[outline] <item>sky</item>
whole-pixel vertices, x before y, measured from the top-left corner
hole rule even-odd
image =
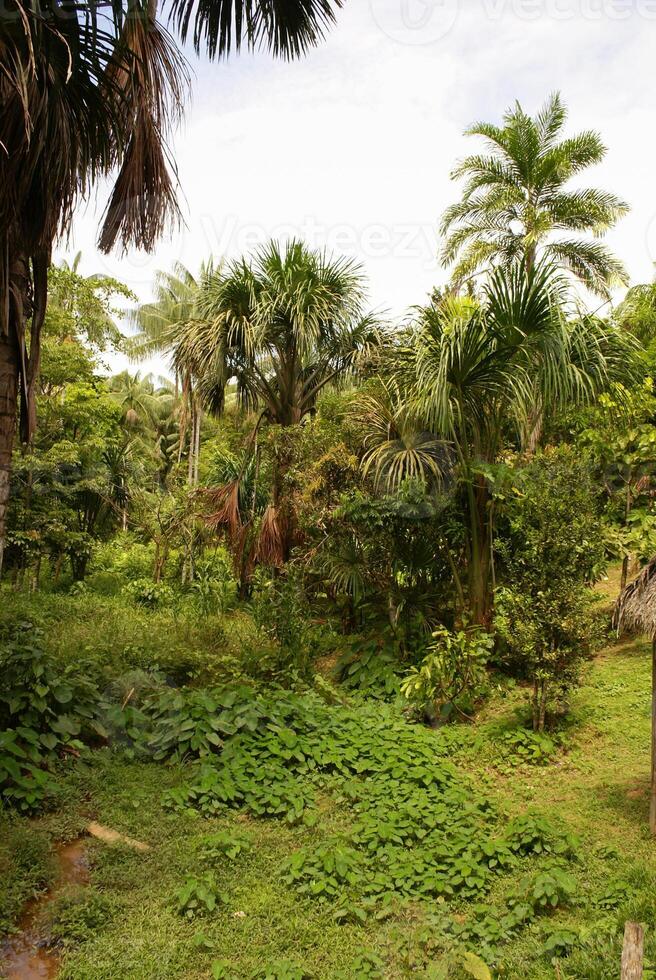
[[[652,280],[656,258],[656,175],[654,171],[656,96],[656,0],[345,0],[336,24],[321,46],[297,63],[277,62],[265,54],[238,56],[218,65],[188,54],[195,80],[185,120],[171,142],[179,173],[184,227],[165,237],[152,254],[100,255],[94,244],[108,188],[77,211],[70,240],[58,249],[56,259],[82,251],[81,272],[111,274],[126,283],[143,302],[149,300],[154,273],[179,261],[195,272],[203,259],[239,257],[270,238],[302,237],[312,246],[350,256],[361,262],[368,281],[371,308],[398,319],[449,277],[438,261],[440,216],[459,193],[449,174],[459,159],[476,149],[476,142],[462,133],[475,120],[500,122],[504,111],[517,100],[533,114],[553,91],[559,89],[569,109],[568,132],[597,129],[609,150],[603,164],[587,171],[581,183],[609,189],[627,201],[632,211],[605,239],[627,266],[633,283]],[[162,370],[158,360],[144,368]],[[124,366],[119,357],[110,366]]]

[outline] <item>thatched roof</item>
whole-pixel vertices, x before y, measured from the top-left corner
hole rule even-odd
[[[656,556],[650,560],[635,580],[627,585],[618,598],[613,612],[613,626],[618,632],[639,633],[647,634],[652,639],[656,637]]]

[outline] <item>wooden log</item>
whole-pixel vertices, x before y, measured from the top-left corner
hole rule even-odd
[[[91,822],[86,829],[87,833],[96,838],[108,844],[121,843],[136,850],[142,851],[146,851],[150,850],[149,845],[122,834],[110,828],[108,828],[96,822]]]
[[[639,923],[627,922],[625,926],[624,939],[621,966],[621,980],[642,980],[643,974],[643,961],[644,929]]]

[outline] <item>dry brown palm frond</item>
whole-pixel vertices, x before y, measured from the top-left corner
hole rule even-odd
[[[128,138],[117,179],[105,213],[99,243],[100,250],[109,251],[118,240],[125,246],[132,244],[150,250],[167,226],[181,220],[176,197],[177,173],[175,163],[169,155],[166,142],[167,133],[179,121],[189,85],[189,76],[186,63],[167,32],[143,11],[128,18],[115,55],[107,69],[105,85],[122,92],[129,123]]]
[[[618,633],[623,632],[636,634],[643,633],[654,639],[656,635],[656,556],[650,561],[636,578],[626,586],[618,598],[613,613],[613,626]]]
[[[235,479],[221,487],[204,491],[203,495],[214,510],[205,519],[208,526],[215,530],[225,529],[233,539],[238,535],[242,528],[242,523],[239,505],[240,481]]]
[[[273,567],[281,567],[284,563],[284,546],[285,536],[283,524],[284,519],[279,509],[272,504],[267,507],[262,519],[256,550],[256,558],[264,564]]]

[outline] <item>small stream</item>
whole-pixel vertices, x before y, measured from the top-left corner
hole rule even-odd
[[[40,930],[41,915],[45,908],[58,897],[62,890],[71,885],[82,885],[88,882],[88,864],[84,842],[80,839],[57,847],[55,854],[57,865],[57,879],[49,891],[29,902],[19,923],[19,931],[0,946],[0,975],[7,980],[47,980],[56,976],[59,966],[60,956],[56,949],[48,947],[46,938]]]

